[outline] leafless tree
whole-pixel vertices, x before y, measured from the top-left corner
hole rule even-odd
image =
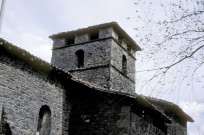
[[[134,20],[137,24],[135,28],[136,34],[137,34],[135,38],[138,43],[144,50],[138,53],[137,54],[137,79],[136,92],[147,93],[152,96],[159,96],[165,94],[172,94],[175,99],[175,89],[179,89],[179,92],[177,92],[177,98],[179,101],[180,95],[184,95],[188,97],[194,96],[198,102],[204,102],[200,99],[195,97],[195,88],[204,89],[204,28],[204,0],[169,0],[163,1],[155,0],[157,1],[152,0],[148,1],[144,0],[135,0],[134,3],[136,7],[136,17],[129,17],[126,19]],[[183,89],[188,86],[193,92],[188,94],[180,92],[186,92],[180,90],[181,88]]]

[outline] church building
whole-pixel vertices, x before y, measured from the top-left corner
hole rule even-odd
[[[187,122],[193,122],[193,119],[188,115],[178,106],[170,102],[141,95],[135,93],[135,56],[135,52],[142,50],[127,33],[115,22],[112,22],[75,30],[51,35],[50,37],[53,41],[52,56],[51,63],[46,62],[24,50],[0,38],[0,135],[187,135]]]

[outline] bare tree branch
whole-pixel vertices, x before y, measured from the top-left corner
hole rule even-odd
[[[192,13],[187,15],[183,16],[180,18],[179,19],[168,22],[165,23],[174,23],[182,20],[188,17],[195,16],[199,15],[200,14],[204,13],[204,11],[196,11]]]
[[[179,63],[180,63],[185,60],[192,57],[194,54],[202,48],[204,47],[204,45],[203,45],[199,47],[190,54],[191,55],[186,56],[183,58],[172,64],[171,65],[158,68],[154,69],[146,70],[136,71],[139,72],[152,71],[166,69],[164,72],[165,72],[172,67],[178,64]]]

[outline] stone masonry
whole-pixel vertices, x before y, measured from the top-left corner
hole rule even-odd
[[[66,34],[60,35],[62,34],[51,36],[54,42],[53,45],[53,50],[52,59],[51,63],[65,70],[70,72],[72,75],[87,81],[91,83],[97,84],[100,86],[118,91],[122,91],[129,92],[133,93],[135,89],[135,51],[139,50],[139,47],[136,49],[132,47],[133,45],[127,43],[126,39],[115,29],[111,26],[103,28],[98,27],[94,29],[89,33],[84,30],[83,29],[84,33],[80,33],[80,30],[76,30],[74,33],[72,32]],[[79,68],[77,65],[77,59],[76,52],[81,49],[84,53],[84,66]],[[122,61],[122,57],[126,57],[127,61],[126,62],[126,73],[123,72]],[[75,39],[73,41],[70,45],[69,43],[70,37]],[[96,38],[92,39],[91,35],[95,34]]]
[[[50,107],[52,114],[51,113],[52,123],[52,127],[50,135],[62,134],[62,124],[63,94],[63,90],[60,85],[56,83],[52,83],[47,79],[48,75],[38,72],[33,72],[32,68],[19,61],[14,61],[11,59],[4,56],[0,56],[0,93],[1,99],[0,106],[4,106],[5,119],[10,126],[12,131],[12,135],[30,135],[36,132],[37,128],[39,113],[40,108],[44,105],[46,105]]]

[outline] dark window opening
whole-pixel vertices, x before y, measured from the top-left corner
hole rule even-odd
[[[122,58],[122,72],[125,74],[127,74],[127,60],[125,55],[123,55]]]
[[[119,36],[118,37],[118,43],[122,45],[123,38]]]
[[[1,122],[0,133],[0,135],[12,135],[12,134],[9,124],[6,122]]]
[[[65,44],[67,45],[71,44],[75,44],[74,43],[75,38],[73,36],[72,38],[68,38],[65,40]]]
[[[80,68],[84,67],[84,51],[83,50],[79,50],[76,52],[77,60],[77,67]]]
[[[121,46],[122,44],[123,39],[122,41],[122,39],[118,39],[118,42]]]
[[[99,31],[91,33],[90,34],[89,37],[90,35],[90,40],[100,39],[99,38]]]
[[[12,135],[12,134],[9,124],[5,121],[5,117],[4,108],[2,108],[2,112],[0,112],[1,113],[0,120],[0,135]]]
[[[41,107],[39,114],[37,129],[37,133],[35,134],[42,135],[50,135],[51,125],[51,111],[49,107],[45,105]]]
[[[130,52],[131,52],[131,49],[130,45],[127,45],[127,51]]]

